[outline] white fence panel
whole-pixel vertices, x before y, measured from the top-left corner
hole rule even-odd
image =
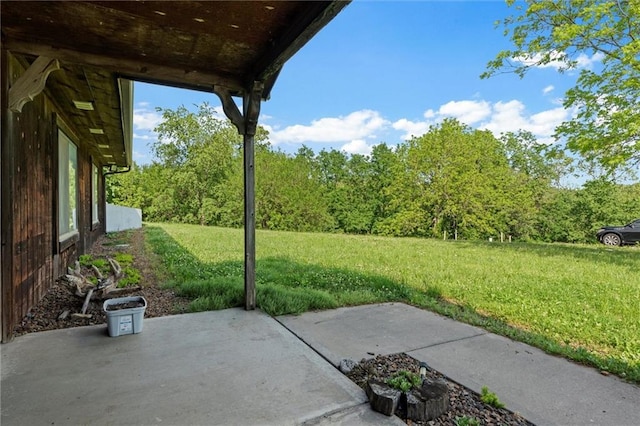
[[[106,206],[106,232],[113,232],[131,229],[142,228],[142,214],[141,209],[139,209],[115,205],[107,203]]]

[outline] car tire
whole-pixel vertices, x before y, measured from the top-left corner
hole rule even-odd
[[[620,246],[621,244],[621,237],[614,233],[608,233],[603,235],[601,240],[603,244],[611,246]]]

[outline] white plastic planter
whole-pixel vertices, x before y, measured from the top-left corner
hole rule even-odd
[[[141,296],[132,296],[130,297],[125,297],[109,299],[105,300],[103,304],[103,309],[107,317],[108,332],[110,337],[117,337],[123,335],[140,333],[143,328],[143,319],[147,304],[146,300]],[[113,310],[114,305],[127,304],[132,302],[142,306],[118,309]]]

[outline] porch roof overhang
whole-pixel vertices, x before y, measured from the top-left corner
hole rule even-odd
[[[104,129],[104,135],[90,134],[94,153],[106,165],[108,157],[118,166],[130,166],[132,161],[132,103],[131,80],[135,80],[209,92],[220,88],[234,96],[246,96],[252,89],[254,82],[259,81],[263,86],[260,98],[267,100],[283,64],[347,5],[348,1],[274,1],[10,1],[2,3],[2,46],[18,56],[27,66],[37,57],[42,56],[59,60],[63,73],[53,72],[49,78],[54,80],[52,96],[79,129]],[[91,101],[95,106],[94,111],[78,110],[72,100]]]

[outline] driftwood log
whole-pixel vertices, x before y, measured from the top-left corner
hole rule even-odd
[[[91,293],[91,297],[95,299],[101,298],[109,293],[117,287],[117,283],[123,277],[122,269],[119,264],[115,259],[108,259],[112,273],[109,277],[105,278],[100,271],[95,265],[91,266],[97,279],[97,285],[90,281],[86,276],[82,275],[81,270],[80,263],[76,261],[73,269],[69,268],[68,273],[62,276],[61,280],[67,284],[69,290],[78,297],[86,298],[87,294]]]
[[[81,312],[72,314],[73,317],[80,318],[91,318],[91,315],[86,314],[89,304],[91,300],[97,300],[106,299],[118,294],[135,290],[139,290],[140,286],[120,288],[117,287],[118,282],[124,275],[121,266],[115,259],[109,258],[108,260],[112,274],[105,278],[99,269],[94,265],[91,266],[94,274],[97,279],[97,284],[95,284],[82,274],[80,264],[77,260],[72,268],[68,268],[68,273],[62,276],[60,281],[66,284],[68,290],[73,294],[84,299],[84,301]]]

